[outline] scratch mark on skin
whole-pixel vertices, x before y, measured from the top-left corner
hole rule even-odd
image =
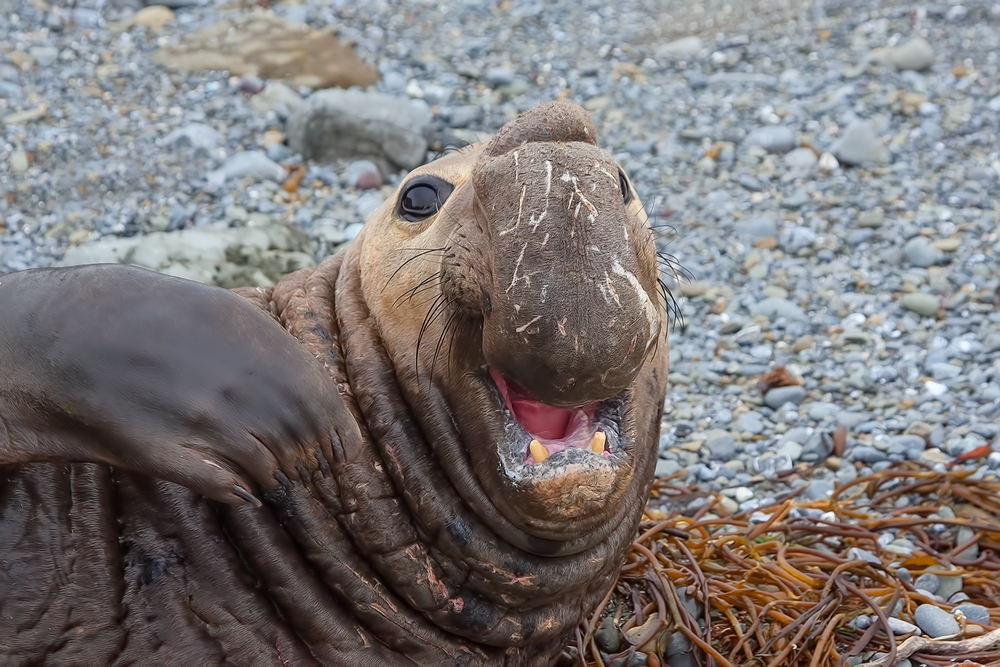
[[[544,247],[547,243],[550,238],[550,235],[547,231],[546,233],[540,247]]]
[[[649,324],[650,337],[647,341],[647,349],[652,342],[654,334],[659,328],[658,324],[659,322],[658,314],[655,306],[650,298],[635,275],[623,267],[618,259],[614,258],[612,265],[612,272],[615,274],[625,278],[632,287],[644,309],[644,313]]]
[[[514,151],[513,156],[515,164],[515,183],[519,181],[519,151]]]
[[[536,316],[528,322],[520,326],[515,329],[516,333],[523,333],[527,328],[540,319],[541,319],[542,315]]]
[[[524,254],[529,243],[525,242],[516,261],[510,285],[506,288],[506,293],[509,293],[515,286],[519,279],[518,270],[523,260]],[[523,279],[530,287],[530,276],[521,276],[520,279]]]
[[[579,187],[579,179],[567,171],[560,177],[563,182],[572,183],[573,189],[569,202],[569,207],[572,207],[573,196],[579,197],[579,201],[576,206],[573,215],[574,219],[578,219],[582,205],[589,210],[588,221],[592,223],[596,221],[598,214],[596,207],[585,197]],[[592,192],[596,190],[596,184],[591,183],[591,188]]]
[[[565,316],[561,319],[556,322],[558,330],[563,337],[567,335],[566,333],[565,324],[568,318],[569,317]]]
[[[607,272],[605,272],[606,284],[608,291],[615,302],[620,308],[621,305],[621,301],[618,294],[614,287],[613,282]]]
[[[517,230],[522,217],[523,205],[526,193],[526,185],[523,185],[521,191],[518,212],[516,220],[513,226],[505,230],[499,232],[498,236],[504,236]]]
[[[529,222],[532,226],[532,232],[536,232],[538,227],[547,214],[551,190],[552,174],[552,165],[550,161],[546,160],[544,163],[546,168],[546,185],[544,205],[542,212],[536,218],[533,213]]]
[[[617,174],[612,174],[604,168],[600,162],[594,162],[594,168],[609,177],[610,180],[617,186],[619,181]]]

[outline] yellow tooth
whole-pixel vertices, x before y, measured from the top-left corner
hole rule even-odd
[[[545,448],[538,439],[534,439],[530,442],[529,447],[530,453],[536,464],[539,464],[545,461],[549,455]]]
[[[591,450],[595,453],[601,454],[605,451],[606,435],[603,431],[597,431],[592,438],[590,445]]]

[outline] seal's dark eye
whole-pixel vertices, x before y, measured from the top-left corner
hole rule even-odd
[[[623,195],[624,204],[628,205],[632,201],[633,195],[631,188],[629,186],[628,181],[623,171],[620,168],[618,173],[620,189]]]
[[[436,176],[419,176],[408,182],[403,188],[397,204],[397,215],[406,220],[413,222],[425,219],[435,214],[442,206],[454,189],[453,185]]]

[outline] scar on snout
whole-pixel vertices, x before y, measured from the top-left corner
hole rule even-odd
[[[520,326],[515,329],[516,333],[524,333],[526,329],[540,319],[541,319],[542,315],[538,315],[526,323]]]
[[[568,318],[566,315],[561,320],[557,320],[556,324],[560,333],[564,338],[567,334],[566,333],[565,324]]]
[[[515,264],[511,281],[505,292],[509,293],[514,287],[519,279],[525,280],[530,287],[530,278],[527,276],[518,277],[518,271],[522,262],[528,244],[526,241],[523,245]]]
[[[613,282],[607,272],[605,271],[606,285],[608,292],[618,306],[621,306],[621,301],[617,292],[614,287]]]
[[[523,210],[523,205],[526,193],[527,186],[523,185],[521,190],[518,211],[517,217],[513,225],[507,229],[499,232],[498,236],[504,236],[517,230],[521,221]]]

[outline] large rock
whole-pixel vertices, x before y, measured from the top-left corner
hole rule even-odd
[[[157,232],[129,238],[109,237],[69,248],[60,264],[64,266],[97,263],[125,263],[188,279],[229,288],[247,285],[260,286],[272,285],[290,272],[314,265],[314,255],[309,241],[302,232],[282,224],[229,228],[225,222],[203,227],[172,232]]]
[[[412,169],[424,163],[428,147],[428,137],[431,127],[431,113],[425,102],[372,92],[333,89],[316,92],[307,99],[304,106],[289,118],[286,134],[290,148],[307,159],[322,160],[365,158],[374,161],[384,173]]]
[[[351,47],[339,43],[332,27],[314,30],[303,24],[289,22],[268,11],[255,11],[248,14],[228,19],[201,29],[177,43],[165,46],[153,55],[154,61],[170,69],[195,72],[209,70],[226,71],[234,75],[253,75],[268,79],[284,79],[296,86],[306,86],[317,89],[330,87],[371,86],[380,79],[377,68],[360,60]]]

